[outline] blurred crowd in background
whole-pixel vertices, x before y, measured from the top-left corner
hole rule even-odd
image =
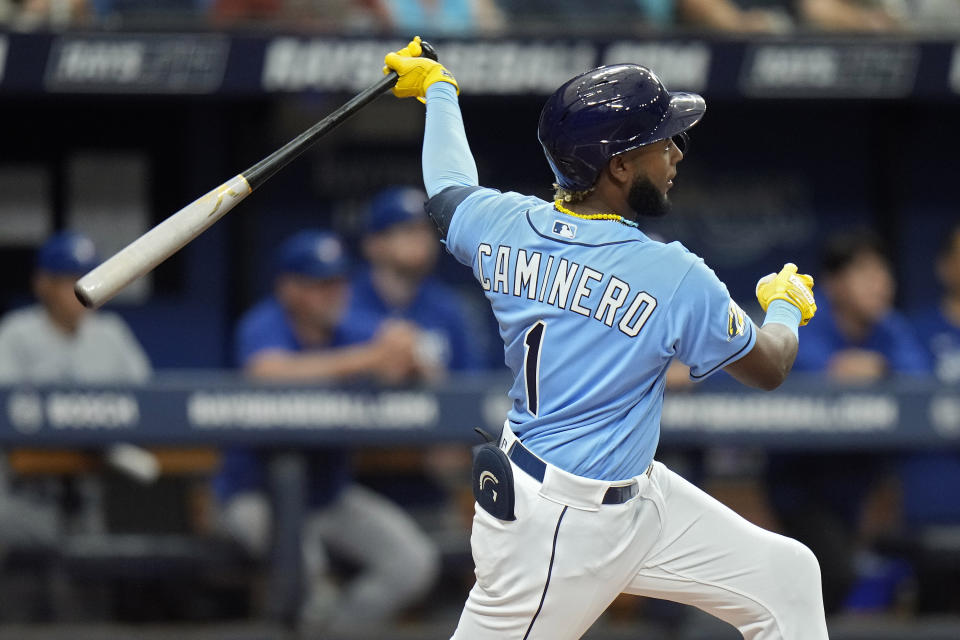
[[[856,32],[873,33],[948,32],[960,29],[960,7],[952,0],[610,0],[600,3],[577,0],[0,0],[0,21],[18,29],[57,28],[103,28],[130,27],[151,29],[205,25],[214,28],[275,28],[345,33],[430,33],[435,35],[492,35],[529,30],[546,30],[561,25],[576,32],[650,32],[674,29],[762,34],[779,34],[797,31]]]

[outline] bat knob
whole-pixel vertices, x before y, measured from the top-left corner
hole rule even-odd
[[[425,57],[438,62],[438,56],[435,48],[430,43],[422,40],[420,44],[421,48],[421,57]]]

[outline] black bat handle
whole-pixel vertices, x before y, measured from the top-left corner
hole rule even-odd
[[[315,141],[394,86],[399,78],[396,72],[392,71],[381,79],[355,96],[332,113],[242,173],[252,191],[260,186],[281,169],[311,146]],[[438,60],[435,48],[427,42],[421,42],[421,56]]]

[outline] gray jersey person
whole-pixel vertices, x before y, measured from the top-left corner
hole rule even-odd
[[[74,295],[73,286],[77,278],[97,265],[98,260],[93,242],[86,236],[73,232],[61,232],[50,237],[37,251],[32,286],[38,304],[9,312],[0,321],[0,385],[64,383],[89,384],[143,382],[151,375],[150,362],[131,331],[118,315],[107,312],[92,312],[83,307]],[[42,483],[14,488],[6,465],[6,456],[0,456],[0,552],[7,546],[54,546],[65,526],[53,488]],[[96,506],[88,504],[81,527],[100,529],[102,515]],[[100,490],[96,478],[82,478],[80,492],[96,504]],[[148,478],[155,474],[155,461],[146,451],[138,451],[137,456],[151,468],[142,470]],[[133,448],[129,445],[119,445],[114,456],[108,454],[108,459],[120,459]]]
[[[142,382],[150,376],[151,368],[147,357],[131,331],[118,315],[107,312],[92,312],[83,307],[75,297],[73,286],[77,278],[97,264],[96,248],[88,237],[73,232],[65,232],[52,236],[38,251],[32,286],[38,304],[8,313],[0,322],[0,383],[41,383],[60,382],[97,383],[121,381]]]

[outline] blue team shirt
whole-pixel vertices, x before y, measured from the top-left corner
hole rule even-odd
[[[373,286],[371,270],[367,269],[357,275],[352,282],[350,316],[346,322],[353,324],[357,316],[375,318],[378,322],[388,318],[396,318],[410,321],[422,329],[430,342],[432,350],[447,369],[454,371],[470,371],[480,369],[480,358],[474,346],[477,341],[470,338],[470,331],[455,294],[451,289],[433,278],[427,278],[420,285],[411,303],[405,308],[390,307],[380,296]]]
[[[951,487],[960,485],[960,455],[955,451],[915,452],[904,457],[900,462],[899,469],[904,498],[904,518],[910,524],[920,525],[935,523],[956,524],[960,519],[960,504],[952,491],[943,491],[943,487]],[[951,323],[939,308],[930,308],[912,318],[913,324],[933,363],[933,370],[938,380],[946,384],[955,384],[960,381],[960,327]]]
[[[237,365],[244,368],[259,352],[271,349],[298,352],[305,350],[297,339],[282,307],[276,299],[271,297],[262,301],[246,313],[238,323],[235,354]],[[349,450],[342,448],[314,448],[306,453],[308,465],[308,499],[310,506],[317,507],[330,503],[350,481]],[[213,487],[219,501],[225,501],[239,493],[266,490],[265,460],[260,451],[244,448],[231,448],[224,452],[221,468],[213,481]],[[377,324],[375,319],[356,314],[351,322],[345,322],[336,328],[327,347],[334,348],[369,341]]]
[[[947,319],[939,308],[931,308],[919,314],[913,318],[913,324],[933,363],[933,369],[938,379],[944,382],[953,383],[960,381],[960,327],[953,324]]]
[[[798,353],[793,369],[797,371],[819,372],[826,370],[830,359],[839,351],[851,348],[863,349],[878,352],[887,359],[891,372],[921,374],[930,372],[931,362],[925,349],[914,333],[913,328],[904,316],[892,310],[878,322],[870,333],[862,342],[854,343],[841,333],[834,320],[827,299],[818,300],[818,311],[815,319],[804,328],[802,345]]]
[[[447,247],[460,262],[471,267],[494,311],[504,344],[505,362],[516,378],[509,394],[513,404],[508,416],[514,430],[526,446],[547,461],[571,473],[595,479],[620,480],[640,475],[652,460],[658,443],[666,369],[674,357],[691,367],[691,378],[699,381],[749,352],[756,341],[756,327],[732,300],[725,286],[701,259],[677,243],[654,242],[639,230],[615,221],[582,219],[558,212],[551,203],[529,196],[479,188],[459,203],[446,236]]]

